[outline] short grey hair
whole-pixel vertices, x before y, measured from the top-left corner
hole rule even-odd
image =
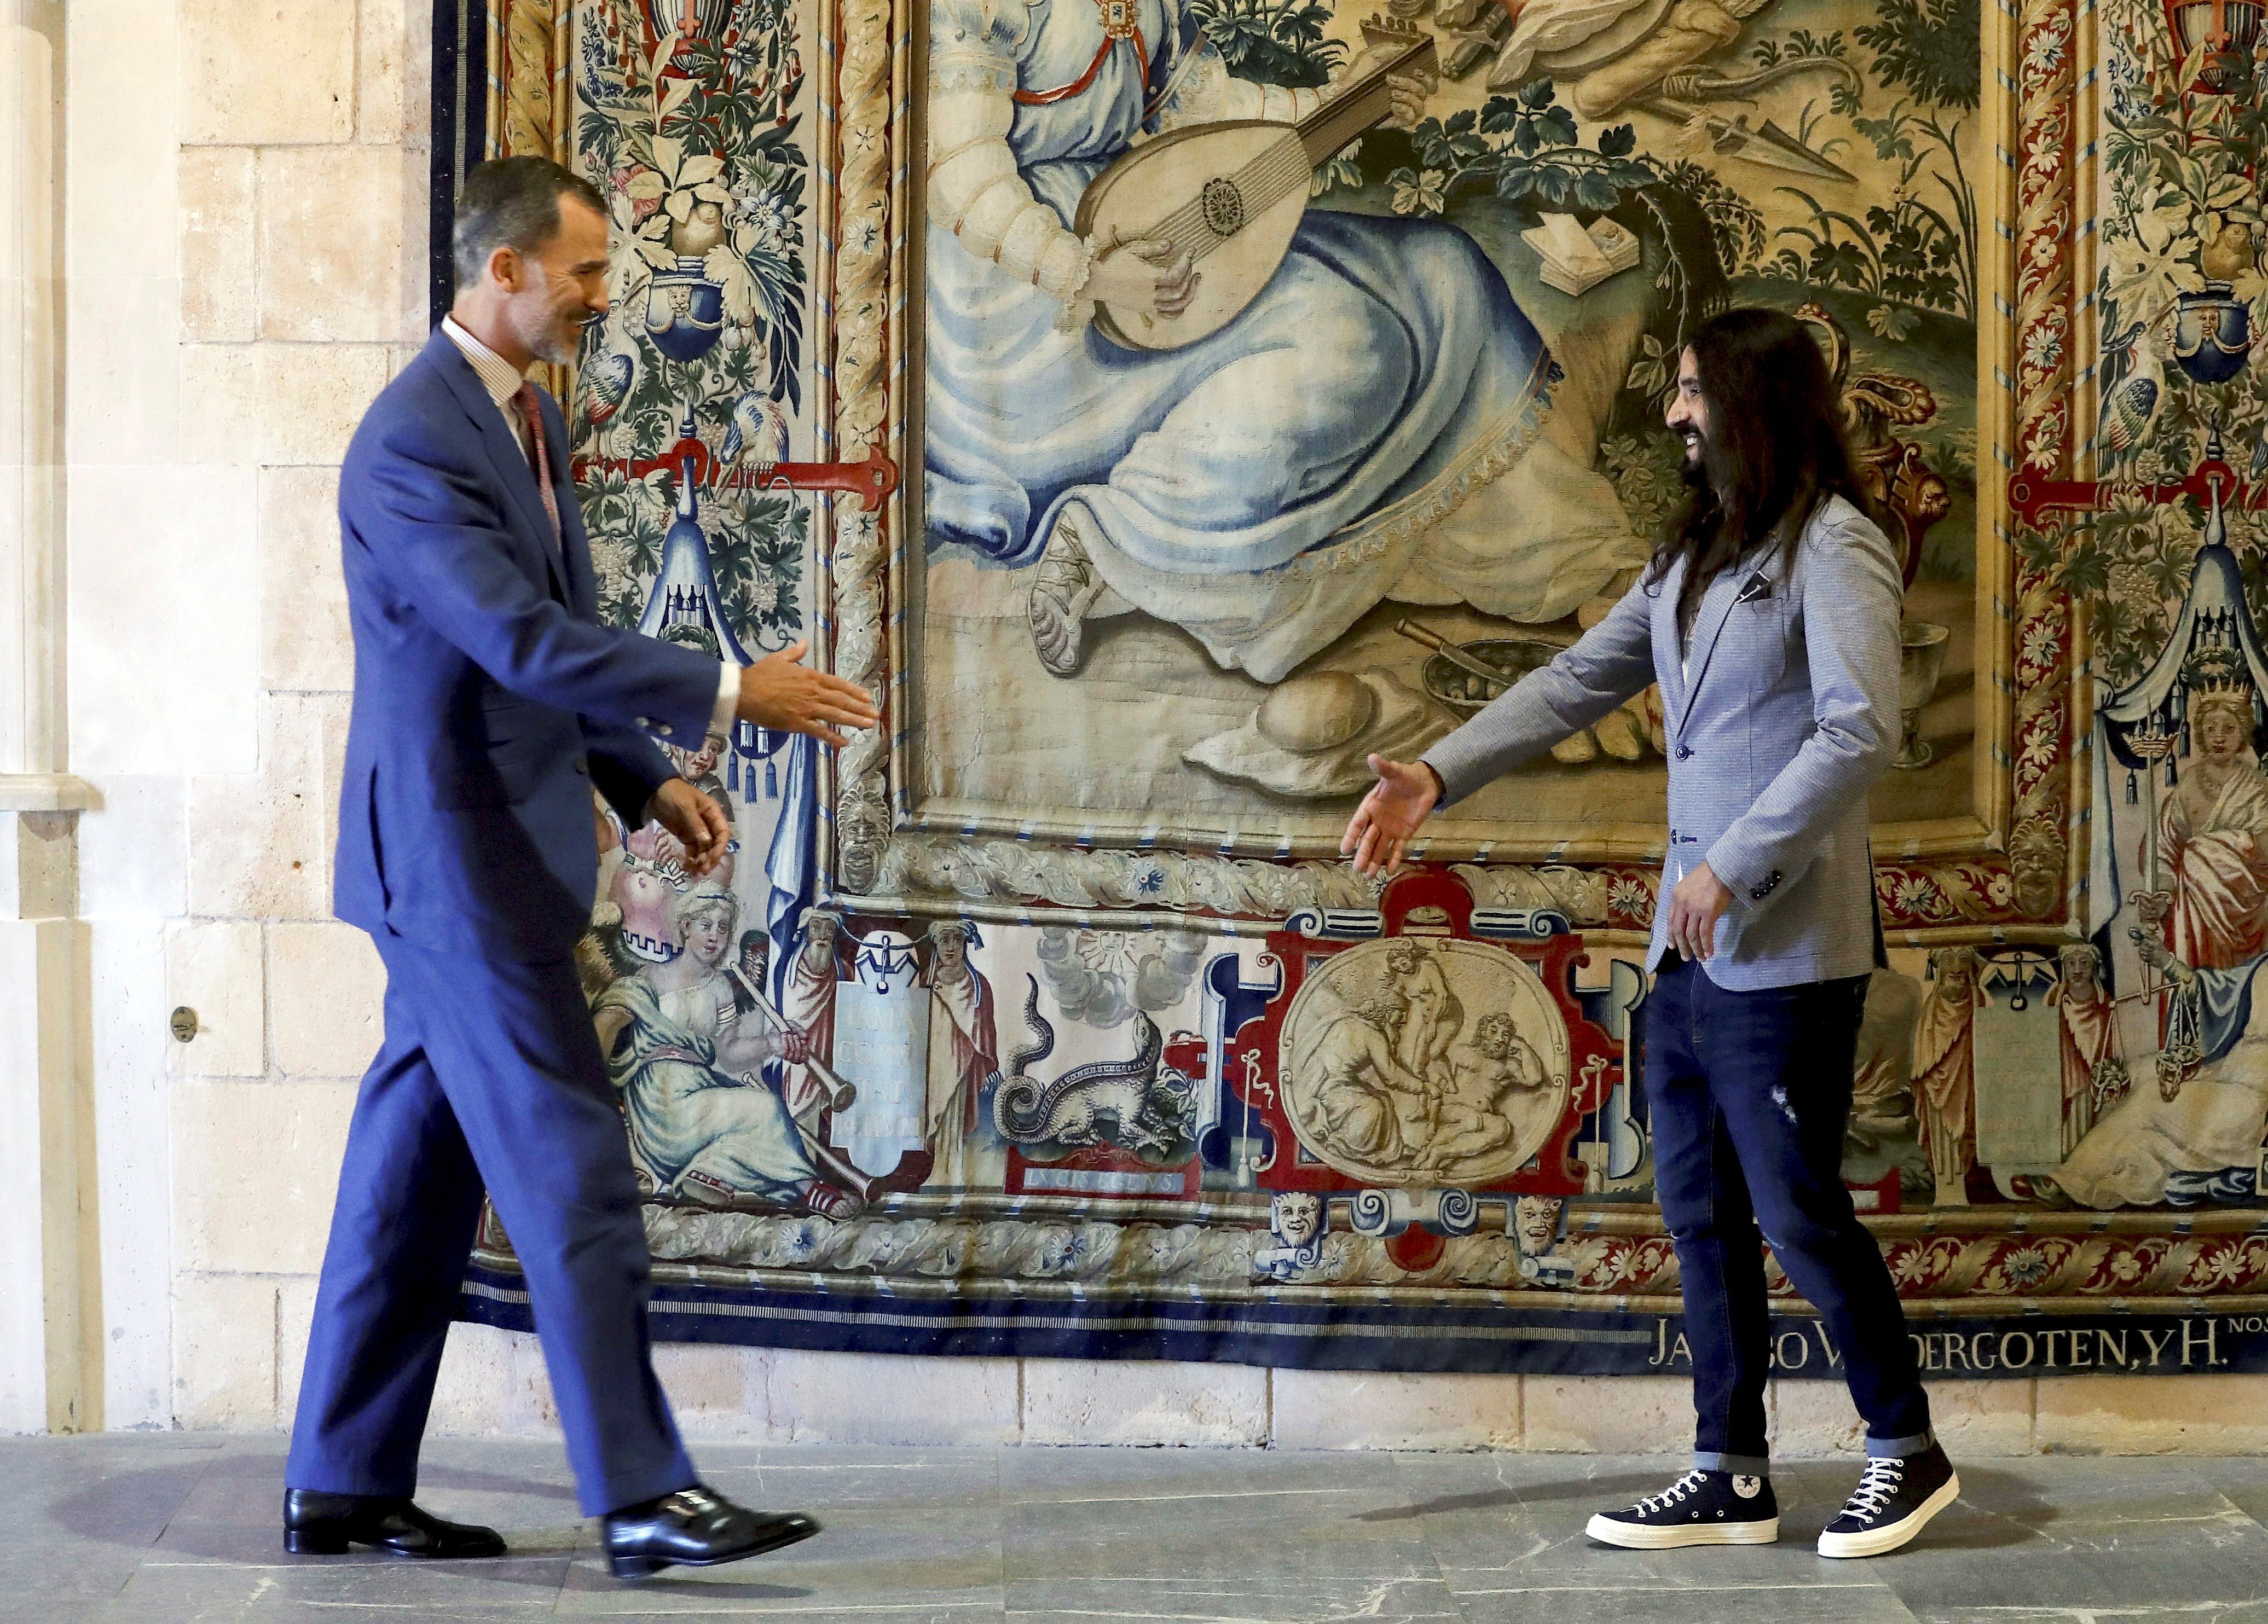
[[[458,290],[476,286],[490,257],[501,246],[528,255],[557,235],[561,227],[560,197],[571,195],[604,217],[608,210],[601,195],[589,181],[549,159],[527,155],[485,160],[466,173],[455,206],[451,240],[453,275]]]

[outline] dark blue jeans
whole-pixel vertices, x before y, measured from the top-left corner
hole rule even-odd
[[[1867,1426],[1868,1455],[1905,1457],[1932,1442],[1928,1409],[1895,1287],[1875,1242],[1858,1220],[1840,1170],[1857,1040],[1868,978],[1861,977],[1748,992],[1719,988],[1699,965],[1673,959],[1662,967],[1646,1010],[1645,1075],[1660,1204],[1679,1260],[1697,1417],[1696,1466],[1760,1475],[1769,1468],[1764,1397],[1770,1368],[1769,1310],[1758,1230],[1796,1289],[1816,1307],[1843,1362],[1851,1393]]]

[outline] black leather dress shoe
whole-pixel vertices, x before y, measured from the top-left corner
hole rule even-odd
[[[285,1550],[297,1554],[342,1554],[354,1544],[372,1546],[398,1555],[423,1558],[483,1558],[502,1555],[506,1548],[499,1535],[490,1527],[446,1522],[423,1510],[407,1497],[343,1495],[286,1488],[284,1510]]]
[[[604,1538],[611,1574],[619,1580],[644,1577],[671,1565],[711,1566],[745,1559],[801,1541],[821,1531],[817,1521],[806,1514],[758,1511],[741,1507],[697,1485],[608,1514],[604,1519]]]

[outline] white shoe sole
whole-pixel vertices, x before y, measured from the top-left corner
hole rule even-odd
[[[1898,1522],[1860,1533],[1848,1534],[1821,1533],[1817,1547],[1819,1555],[1830,1558],[1864,1558],[1889,1553],[1907,1544],[1940,1512],[1955,1502],[1961,1490],[1956,1473],[1915,1510]]]
[[[1778,1532],[1778,1518],[1719,1524],[1653,1526],[1620,1522],[1602,1513],[1590,1518],[1586,1532],[1590,1539],[1623,1548],[1653,1550],[1705,1545],[1762,1545],[1776,1542]]]

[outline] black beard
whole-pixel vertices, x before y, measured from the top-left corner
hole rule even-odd
[[[1697,441],[1690,444],[1681,459],[1680,474],[1684,484],[1688,489],[1699,489],[1708,485],[1708,476],[1700,443]]]

